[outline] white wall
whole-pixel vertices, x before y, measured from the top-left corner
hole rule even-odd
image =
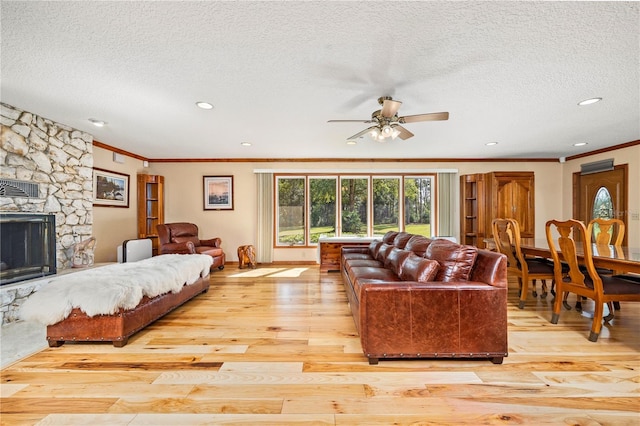
[[[117,246],[127,239],[134,239],[138,237],[137,228],[137,188],[136,179],[137,173],[147,173],[140,160],[123,154],[124,164],[113,162],[113,152],[94,146],[93,150],[94,162],[94,167],[129,175],[129,208],[115,207],[93,206],[93,235],[96,239],[96,245],[94,253],[96,263],[117,261]]]

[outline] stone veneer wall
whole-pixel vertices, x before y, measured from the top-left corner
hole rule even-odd
[[[0,212],[20,212],[54,214],[56,218],[56,250],[57,266],[59,270],[71,268],[72,245],[92,236],[93,188],[93,136],[89,134],[55,122],[6,104],[0,104],[1,143],[0,154],[0,177],[30,182],[39,184],[39,198],[8,197],[0,196]],[[1,286],[0,291],[0,311],[2,315],[2,324],[16,320],[19,306],[38,286],[27,282]]]

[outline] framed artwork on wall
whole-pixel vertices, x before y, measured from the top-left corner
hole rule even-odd
[[[233,210],[233,176],[204,176],[203,194],[204,196],[204,210]]]
[[[93,206],[118,207],[129,208],[129,175],[98,168],[93,168]]]

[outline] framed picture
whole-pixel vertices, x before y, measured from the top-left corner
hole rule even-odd
[[[118,207],[129,208],[129,175],[106,170],[98,168],[93,168],[93,206]]]
[[[233,176],[204,176],[204,210],[233,210]]]

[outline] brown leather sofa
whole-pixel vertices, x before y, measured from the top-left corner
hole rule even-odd
[[[403,232],[389,232],[379,241],[374,241],[367,247],[343,247],[341,254],[341,271],[350,306],[361,340],[363,351],[371,364],[377,364],[379,359],[400,358],[487,358],[499,365],[508,354],[507,333],[507,258],[502,254],[438,239],[432,239]]]
[[[213,263],[210,269],[217,268],[220,270],[224,269],[225,259],[225,254],[221,247],[221,239],[217,237],[205,240],[200,240],[198,236],[198,226],[192,223],[178,222],[180,223],[169,223],[157,225],[159,240],[159,254],[205,254],[210,255],[213,259]]]

